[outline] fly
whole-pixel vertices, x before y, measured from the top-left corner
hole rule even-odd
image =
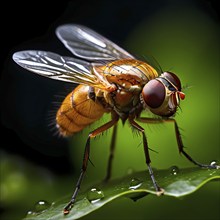
[[[159,185],[156,180],[152,170],[147,139],[144,128],[136,122],[139,121],[146,123],[156,123],[173,122],[179,151],[190,161],[200,167],[211,168],[215,169],[220,167],[215,164],[208,165],[197,162],[185,151],[177,123],[173,117],[185,95],[182,91],[181,82],[177,75],[171,72],[163,72],[160,76],[152,66],[145,62],[137,59],[132,55],[106,38],[92,30],[84,26],[71,24],[65,24],[57,28],[56,35],[64,45],[68,49],[78,58],[66,57],[51,52],[34,50],[20,51],[13,54],[14,61],[22,67],[42,76],[57,80],[80,84],[68,95],[67,95],[56,114],[56,125],[61,135],[66,136],[70,136],[82,130],[99,119],[106,113],[111,113],[111,120],[98,128],[90,132],[86,142],[81,171],[72,197],[70,201],[64,209],[64,214],[68,214],[73,206],[80,188],[81,183],[88,165],[90,150],[90,140],[99,135],[108,129],[114,127],[112,139],[111,152],[108,163],[106,180],[109,180],[111,175],[112,157],[114,150],[116,127],[119,120],[128,121],[132,127],[142,134],[144,151],[147,165],[153,185],[158,195],[162,194],[164,191]],[[147,110],[160,117],[154,118],[144,118],[140,116],[143,110]]]

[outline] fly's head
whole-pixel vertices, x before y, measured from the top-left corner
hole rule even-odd
[[[181,90],[181,84],[180,80],[174,73],[168,72],[164,72],[162,75],[157,78],[149,81],[143,88],[142,93],[142,99],[144,107],[148,109],[154,114],[164,117],[169,117],[174,115],[180,103],[180,98],[182,101],[185,97],[185,95]]]

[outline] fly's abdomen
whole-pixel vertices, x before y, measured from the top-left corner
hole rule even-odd
[[[82,130],[87,126],[91,124],[102,117],[102,116],[105,112],[103,106],[89,98],[88,94],[89,90],[89,86],[80,85],[76,87],[74,91],[69,94],[64,100],[59,109],[56,116],[56,123],[59,130],[60,134],[64,136],[68,136],[78,132]]]

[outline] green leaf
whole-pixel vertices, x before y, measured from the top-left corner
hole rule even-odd
[[[63,215],[63,208],[68,202],[71,196],[54,203],[48,208],[44,210],[38,210],[36,209],[29,213],[25,219],[26,220],[47,220],[45,219],[56,220],[64,219],[68,220],[77,219],[86,215],[98,209],[109,202],[117,198],[124,196],[130,198],[135,201],[150,193],[151,194],[156,194],[147,170],[135,173],[134,173],[122,178],[113,180],[106,183],[100,183],[92,186],[84,192],[82,192],[78,195],[77,200],[72,209],[68,215]],[[155,170],[154,173],[156,179],[159,184],[165,191],[163,196],[181,197],[194,192],[210,180],[220,179],[220,169],[185,168],[180,170],[176,167],[172,167],[171,169],[165,170]]]

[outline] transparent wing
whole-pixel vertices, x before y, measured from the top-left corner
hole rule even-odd
[[[93,61],[100,60],[110,60],[130,58],[134,58],[133,56],[126,51],[115,44],[101,35],[90,29],[84,26],[80,25],[69,24],[65,24],[65,25],[60,26],[56,29],[56,33],[58,37],[65,46],[67,48],[76,56],[89,60]]]
[[[76,59],[69,57],[64,57],[59,55],[55,53],[43,51],[28,50],[26,51],[20,51],[13,54],[13,60],[22,67],[33,72],[38,74],[52,79],[64,81],[74,83],[84,84],[99,88],[104,89],[109,85],[107,81],[101,81],[99,77],[93,74],[91,70],[91,64],[88,62],[82,60]]]

